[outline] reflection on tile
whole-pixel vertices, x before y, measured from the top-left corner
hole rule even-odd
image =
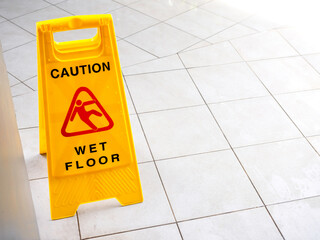
[[[320,76],[303,58],[299,57],[295,57],[291,58],[286,58],[256,61],[249,63],[254,71],[270,91],[274,94],[286,93],[290,92],[308,90],[320,88]]]
[[[180,29],[184,31],[200,38],[206,38],[227,28],[234,24],[234,22],[213,14],[201,9],[197,8],[187,12],[170,19],[167,23]]]
[[[201,6],[201,8],[203,8],[212,12],[218,15],[225,17],[234,21],[240,21],[244,19],[249,16],[250,16],[250,13],[246,12],[244,7],[240,8],[239,1],[235,0],[224,1],[222,0],[215,0]]]
[[[124,38],[128,36],[144,29],[159,22],[153,18],[152,18],[141,13],[126,7],[122,7],[124,8],[121,8],[111,12],[114,24],[115,31],[117,36]]]
[[[233,100],[256,97],[265,96],[269,94],[265,88],[260,82],[258,78],[256,77],[245,63],[237,63],[233,64],[229,64],[220,66],[216,66],[201,68],[193,68],[188,70],[207,103],[214,103]]]
[[[180,53],[179,54],[182,60],[186,67],[196,67],[214,65],[238,62],[242,61],[242,59],[236,51],[229,42],[224,42],[216,44],[210,46],[184,52]]]
[[[57,220],[51,220],[50,213],[50,203],[49,196],[48,179],[41,179],[39,180],[35,180],[30,182],[31,191],[34,204],[37,221],[40,237],[42,239],[59,240],[63,239],[78,240],[79,238],[79,232],[78,227],[77,220],[76,216],[71,217]]]
[[[110,236],[94,238],[94,240],[151,240],[149,239],[156,240],[181,240],[181,239],[178,228],[175,224],[170,224],[168,225],[162,226],[149,228],[145,229],[132,231],[130,232],[117,234]]]
[[[320,135],[320,110],[319,106],[320,98],[320,90],[315,90],[313,91],[308,91],[296,93],[286,94],[276,96],[277,99],[288,114],[305,136]]]
[[[35,37],[31,34],[27,32],[13,24],[9,22],[2,22],[4,23],[0,23],[0,36],[2,47],[2,51],[5,51],[31,41],[35,39]]]
[[[262,204],[252,185],[243,171],[232,151],[221,151],[213,153],[203,154],[180,158],[156,162],[170,202],[176,217],[178,221],[238,210],[253,207],[261,206]]]
[[[17,84],[11,87],[11,91],[12,97],[13,97],[29,93],[33,91],[33,90],[28,87],[24,84],[22,83],[18,83],[20,84]]]
[[[193,82],[190,78],[186,70],[178,70],[176,71],[172,71],[129,76],[126,77],[127,83],[129,88],[138,113],[152,111],[163,110],[182,107],[199,105],[204,103]]]
[[[239,212],[195,220],[179,223],[180,229],[185,240],[190,240],[199,239],[203,240],[222,239],[236,239],[257,240],[255,239],[264,240],[271,240],[269,239],[277,240],[282,238],[267,212],[264,208],[258,208]]]
[[[193,8],[194,6],[191,5],[182,0],[169,1],[155,0],[151,1],[147,0],[140,0],[142,1],[137,1],[137,2],[130,5],[130,7],[137,10],[138,11],[148,15],[162,21],[175,16],[188,10]]]
[[[264,32],[232,40],[231,41],[234,46],[243,58],[248,61],[255,60],[273,58],[291,56],[297,55],[297,52],[282,38],[280,34],[274,31],[269,32]]]
[[[23,128],[36,127],[39,125],[38,120],[38,92],[32,92],[32,93],[21,95],[13,98],[13,100],[18,126],[19,129]]]
[[[40,155],[39,152],[39,128],[33,128],[29,129],[19,130],[25,160],[28,173],[29,179],[33,179],[46,177],[48,176],[47,169],[47,163],[46,156],[44,155]]]
[[[49,4],[44,1],[40,0],[30,0],[26,1],[16,0],[1,0],[0,15],[4,17],[9,19],[20,16],[27,13],[49,6]]]
[[[50,6],[48,7],[40,10],[20,17],[13,20],[13,22],[30,32],[36,35],[36,22],[50,19],[59,18],[63,17],[70,16],[70,14],[54,6]]]
[[[97,236],[104,234],[108,234],[130,230],[157,225],[175,222],[158,175],[154,165],[154,163],[139,164],[139,169],[144,197],[144,201],[142,203],[121,207],[117,200],[113,199],[82,205],[78,209],[81,233],[82,238]]]
[[[117,44],[119,53],[121,67],[124,67],[144,62],[151,60],[156,58],[156,57],[141,49],[123,40],[119,40]]]
[[[56,5],[58,6],[66,11],[76,15],[100,14],[108,13],[109,12],[118,8],[122,7],[122,5],[111,0],[92,0],[88,1],[76,0],[68,0]]]
[[[288,139],[302,136],[298,130],[278,105],[271,97],[262,97],[260,98],[249,99],[210,105],[211,110],[219,123],[222,129],[232,146],[237,147]]]
[[[8,51],[4,53],[3,54],[8,72],[9,72],[20,80],[23,81],[29,78],[33,77],[37,75],[37,56],[36,41],[32,41],[34,42],[29,43]]]
[[[159,159],[175,157],[211,151],[219,150],[228,148],[228,145],[221,132],[206,106],[200,106],[198,107],[192,107],[180,109],[163,111],[151,113],[141,114],[140,118],[153,154],[155,159]]]
[[[268,208],[275,221],[279,227],[285,239],[319,239],[320,233],[320,227],[319,229],[320,221],[320,199],[318,196],[317,198],[307,199],[288,203],[270,206]]]
[[[128,41],[134,44],[159,57],[163,57],[169,55],[174,54],[187,47],[199,41],[199,39],[191,35],[177,29],[164,23],[161,23],[131,36],[127,38]]]
[[[320,51],[320,37],[318,31],[311,31],[306,28],[301,29],[287,28],[283,29],[279,30],[279,31],[284,38],[287,39],[290,44],[301,54],[306,54],[319,53]]]
[[[237,24],[227,29],[223,31],[222,31],[207,39],[208,42],[215,43],[230,40],[236,38],[241,37],[255,33],[257,31],[254,31],[254,30],[239,24]]]
[[[320,171],[320,158],[310,145],[305,139],[297,139],[292,140],[235,149],[236,153],[265,203],[270,204],[293,200],[318,195],[320,195],[320,175],[318,174]]]
[[[144,135],[142,131],[140,123],[136,115],[132,115],[130,116],[130,120],[132,131],[133,137],[135,150],[137,161],[138,163],[150,161],[153,161],[151,154]]]
[[[178,69],[183,69],[184,67],[179,58],[178,55],[175,54],[170,56],[148,61],[143,63],[139,64],[129,67],[125,67],[122,69],[125,75],[137,74],[142,73],[147,73],[154,72],[171,70]]]

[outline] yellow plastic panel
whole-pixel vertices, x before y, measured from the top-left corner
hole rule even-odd
[[[117,198],[122,205],[135,204],[143,201],[142,193],[125,96],[114,30],[111,15],[93,15],[91,16],[76,16],[39,22],[37,24],[39,108],[40,154],[47,153],[51,211],[51,219],[56,219],[73,216],[80,204],[111,198]],[[53,39],[54,32],[94,27],[98,29],[97,35],[91,39],[57,43]]]

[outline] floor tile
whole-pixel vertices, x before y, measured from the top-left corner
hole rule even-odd
[[[144,197],[144,202],[139,204],[131,205],[123,207],[114,199],[81,205],[79,209],[78,209],[81,233],[82,238],[92,237],[104,234],[108,234],[130,230],[157,225],[175,222],[168,202],[155,167],[153,163],[145,163],[139,165],[139,169]]]
[[[124,5],[128,5],[138,1],[140,0],[114,0],[114,1]]]
[[[284,38],[287,39],[290,44],[301,54],[305,54],[320,53],[320,37],[318,31],[302,29],[288,28],[284,29],[279,30],[279,31]]]
[[[182,13],[187,11],[188,10],[193,8],[194,6],[185,2],[181,0],[169,1],[155,0],[151,1],[147,0],[142,0],[137,2],[130,5],[130,7],[159,20],[163,21]]]
[[[38,120],[38,92],[34,92],[22,95],[13,98],[13,101],[15,109],[16,117],[19,129],[23,128],[36,127],[39,125]]]
[[[182,109],[170,110],[144,114],[140,114],[140,118],[154,157],[155,159],[159,159],[175,157],[211,151],[219,150],[228,148],[228,145],[221,132],[206,106],[200,106],[198,107],[191,107]]]
[[[57,6],[73,14],[78,15],[100,14],[108,13],[110,13],[109,12],[118,8],[122,7],[122,5],[111,0],[92,0],[88,1],[76,0],[68,0],[58,4]]]
[[[284,24],[277,22],[277,21],[270,18],[261,16],[260,15],[257,15],[250,17],[240,23],[251,28],[255,29],[259,31],[265,31],[279,28],[284,26]]]
[[[317,54],[313,55],[307,55],[303,57],[315,68],[315,69],[319,74],[320,72],[320,54]]]
[[[320,76],[303,58],[299,57],[295,57],[291,58],[286,58],[266,60],[250,62],[249,64],[260,79],[271,92],[271,93],[276,94],[292,92],[299,91],[315,89],[320,88]]]
[[[252,207],[263,206],[253,187],[231,150],[204,154],[156,162],[170,202],[176,217],[178,221],[238,210]]]
[[[144,62],[155,59],[156,57],[145,51],[123,40],[121,40],[117,42],[119,54],[121,67],[124,67]]]
[[[229,42],[224,42],[216,44],[210,46],[184,52],[180,53],[179,54],[182,60],[186,67],[199,67],[204,66],[224,64],[229,63],[238,62],[242,61],[242,59]]]
[[[110,236],[94,238],[94,240],[139,240],[151,240],[149,239],[156,240],[181,240],[181,235],[180,237],[179,231],[176,225],[175,224],[171,224],[169,225],[168,225],[157,227],[150,228],[123,233],[117,234]]]
[[[189,73],[195,82],[201,93],[207,103],[216,103],[226,101],[248,98],[264,96],[270,95],[265,88],[260,82],[258,78],[254,75],[246,63],[236,63],[234,64],[230,64],[219,66],[214,66],[202,68],[195,68],[189,69]]]
[[[64,1],[66,0],[45,0],[48,2],[52,4],[56,4]]]
[[[53,33],[53,35],[54,41],[58,42],[71,41],[85,39],[89,39],[94,37],[97,33],[97,28],[89,28],[85,29],[82,29],[66,31],[58,32]]]
[[[19,132],[23,149],[24,156],[28,173],[29,179],[43,178],[48,176],[47,169],[47,160],[45,155],[40,155],[39,152],[39,128],[31,128],[29,129],[20,130]]]
[[[163,71],[172,70],[183,69],[184,67],[178,55],[175,54],[170,56],[156,59],[152,60],[139,64],[130,67],[126,67],[122,68],[124,75],[128,75],[144,73],[158,72]]]
[[[20,45],[24,44],[33,40],[35,40],[35,36],[27,32],[15,25],[11,23],[6,21],[7,22],[0,23],[0,37],[2,46],[2,50],[5,51],[16,47]]]
[[[250,16],[250,14],[239,7],[239,2],[238,4],[236,0],[227,1],[219,0],[215,0],[201,6],[201,8],[205,9],[214,13],[221,16],[225,17],[234,21],[240,21]]]
[[[29,43],[8,51],[4,53],[3,54],[8,72],[20,80],[23,81],[29,78],[33,77],[37,75],[37,54],[36,41],[32,41],[34,42]]]
[[[131,115],[130,118],[131,125],[134,143],[135,151],[138,164],[139,163],[150,161],[153,161],[151,154],[144,135],[142,131],[140,123],[136,115]]]
[[[206,240],[219,239],[240,240],[238,239],[254,240],[258,239],[263,240],[268,240],[270,239],[277,240],[282,238],[267,212],[264,208],[253,209],[217,216],[195,220],[179,223],[180,229],[185,240],[192,240],[197,239]]]
[[[34,77],[32,78],[25,81],[24,80],[24,84],[25,84],[31,88],[36,91],[38,90],[38,78],[36,77]]]
[[[161,23],[131,36],[127,38],[128,41],[134,44],[159,57],[162,57],[174,54],[187,47],[199,41],[199,39],[189,34],[179,30],[173,27],[163,23]]]
[[[297,53],[281,36],[281,35],[274,31],[264,32],[232,40],[231,41],[233,45],[244,59],[248,61],[255,60],[281,57],[292,56],[297,55]]]
[[[111,12],[114,24],[115,31],[117,36],[124,38],[130,35],[142,30],[155,24],[160,21],[156,20],[139,12],[126,7],[124,7]]]
[[[180,29],[184,31],[200,38],[206,38],[215,34],[229,27],[234,24],[234,22],[201,9],[196,8],[170,19],[167,23]]]
[[[20,81],[16,78],[10,74],[8,74],[9,84],[11,86],[13,86],[20,83]]]
[[[211,42],[212,43],[216,43],[229,40],[236,38],[242,37],[248,35],[255,33],[257,32],[254,30],[239,24],[237,24],[233,26],[222,31],[207,39],[207,41]]]
[[[38,21],[42,21],[51,19],[64,17],[69,16],[70,16],[70,14],[54,6],[50,6],[48,7],[40,10],[14,19],[13,22],[30,32],[36,35],[36,24]]]
[[[279,101],[281,105],[289,115],[294,122],[302,132],[305,136],[320,135],[320,121],[319,123],[320,115],[319,103],[320,101],[320,90],[315,90],[313,91],[308,91],[297,93],[285,94],[276,96],[277,100]]]
[[[266,204],[270,204],[293,200],[313,196],[320,195],[320,175],[318,174],[320,170],[320,158],[318,155],[305,139],[297,139],[292,140],[235,149],[236,153],[265,203]]]
[[[12,97],[13,97],[29,93],[33,91],[33,90],[29,88],[29,87],[22,83],[20,83],[11,87],[11,91]]]
[[[36,10],[49,6],[49,4],[44,1],[40,0],[30,0],[26,1],[16,0],[1,0],[0,5],[0,15],[6,18],[11,19]]]
[[[48,179],[42,179],[38,180],[30,181],[30,185],[34,204],[37,221],[39,230],[39,234],[41,239],[59,240],[65,239],[72,240],[72,239],[77,240],[79,239],[79,233],[77,220],[76,216],[71,217],[58,220],[51,220],[50,213],[49,192]]]
[[[212,111],[222,129],[232,146],[237,147],[288,139],[302,136],[298,130],[274,100],[272,97],[260,97],[262,98],[257,98],[210,105]]]
[[[268,208],[270,212],[284,236],[285,239],[292,240],[308,239],[309,240],[316,240],[320,238],[320,227],[319,229],[320,221],[320,197],[316,198],[308,199],[288,203],[270,206]]]
[[[204,103],[197,89],[186,70],[178,70],[176,71],[172,71],[137,75],[131,76],[127,76],[126,79],[128,86],[138,113],[153,111],[163,110],[182,107],[200,105]]]

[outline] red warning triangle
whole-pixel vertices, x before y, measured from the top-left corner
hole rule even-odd
[[[77,89],[74,95],[68,111],[64,122],[61,130],[61,134],[66,137],[76,136],[81,135],[98,132],[104,131],[108,130],[112,128],[114,124],[111,118],[107,113],[98,100],[94,95],[87,87],[81,87]],[[82,126],[80,123],[80,129],[68,130],[68,125],[75,121],[76,118],[78,122],[82,122]],[[79,97],[79,95],[85,93],[88,95],[86,100],[83,98]]]

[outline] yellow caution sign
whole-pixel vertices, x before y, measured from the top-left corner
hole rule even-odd
[[[135,204],[143,201],[142,193],[124,90],[113,25],[111,15],[94,15],[92,16],[76,16],[39,22],[37,24],[39,110],[40,154],[47,153],[51,211],[51,219],[56,219],[73,216],[80,204],[110,198],[116,198],[123,205]],[[65,31],[86,28],[98,28],[97,35],[91,39],[63,42],[55,42],[53,38],[53,32]]]

